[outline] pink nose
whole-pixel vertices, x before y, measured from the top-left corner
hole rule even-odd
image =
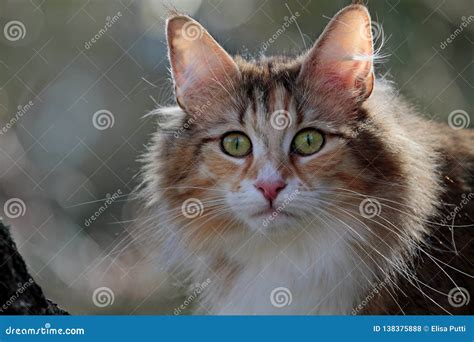
[[[257,182],[254,186],[260,191],[261,191],[263,195],[267,200],[271,202],[275,200],[278,195],[279,192],[285,188],[287,184],[282,180],[278,180],[276,181],[261,181]]]

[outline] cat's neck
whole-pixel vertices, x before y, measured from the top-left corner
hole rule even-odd
[[[316,221],[290,237],[255,236],[251,240],[228,241],[235,247],[226,252],[214,256],[215,260],[194,268],[195,279],[211,279],[211,287],[202,293],[201,301],[205,311],[216,314],[350,314],[374,282],[375,276],[373,261],[354,246],[344,224],[323,227]],[[217,265],[212,271],[206,265]],[[227,249],[223,246],[222,252]]]

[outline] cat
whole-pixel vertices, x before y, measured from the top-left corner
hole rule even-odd
[[[192,296],[197,313],[217,315],[290,314],[459,314],[474,313],[469,296],[473,291],[474,203],[474,133],[468,129],[459,130],[423,119],[395,90],[389,82],[375,77],[373,64],[378,55],[374,50],[370,14],[364,5],[352,4],[338,12],[312,47],[304,55],[294,58],[280,56],[246,60],[239,56],[231,57],[196,20],[176,12],[167,19],[167,43],[177,106],[154,110],[160,126],[143,158],[142,182],[139,191],[142,202],[140,241],[158,256],[158,265],[168,270],[172,278],[198,285],[199,291]]]

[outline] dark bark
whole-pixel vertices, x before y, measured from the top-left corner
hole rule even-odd
[[[28,272],[26,265],[10,235],[9,229],[0,222],[0,314],[5,315],[67,315],[68,313],[57,306],[46,298],[40,286],[36,283]]]

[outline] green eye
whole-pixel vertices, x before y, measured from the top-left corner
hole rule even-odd
[[[237,158],[241,158],[246,156],[250,153],[252,149],[252,145],[250,140],[244,133],[238,132],[230,132],[225,135],[222,139],[221,144],[222,149],[225,153],[229,155]]]
[[[293,140],[292,145],[292,150],[296,153],[300,155],[305,156],[311,155],[319,151],[322,147],[324,143],[324,136],[317,130],[313,128],[308,128],[302,130],[296,134]]]

